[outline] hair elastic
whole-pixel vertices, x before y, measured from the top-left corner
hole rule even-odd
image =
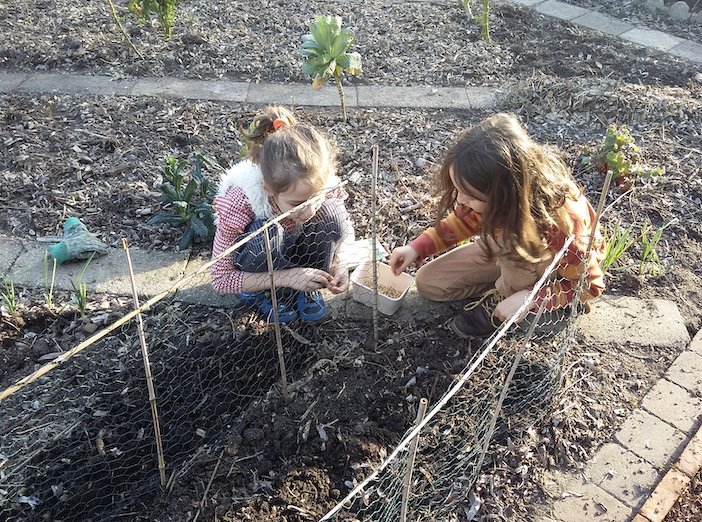
[[[284,127],[288,126],[288,122],[280,118],[277,118],[273,120],[272,124],[275,131],[276,131],[282,127]]]

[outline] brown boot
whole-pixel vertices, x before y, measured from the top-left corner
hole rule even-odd
[[[493,317],[494,309],[501,299],[495,290],[487,292],[478,300],[467,304],[462,312],[454,317],[450,324],[452,331],[461,338],[481,338],[486,337],[493,333],[500,324]]]

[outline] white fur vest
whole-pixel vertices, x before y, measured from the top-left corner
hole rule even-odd
[[[223,196],[231,186],[238,186],[245,195],[254,212],[256,218],[270,219],[273,215],[273,213],[268,196],[264,189],[261,169],[249,159],[245,159],[236,163],[224,172],[220,181],[217,196]]]

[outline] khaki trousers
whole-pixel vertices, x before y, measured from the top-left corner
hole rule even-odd
[[[531,288],[543,274],[551,259],[537,263],[511,260],[508,256],[510,251],[491,238],[487,238],[493,253],[492,259],[486,259],[482,239],[457,247],[441,255],[420,268],[416,274],[415,282],[419,293],[428,300],[439,301],[451,301],[480,296],[487,290],[495,288],[503,297],[507,297],[519,291]]]

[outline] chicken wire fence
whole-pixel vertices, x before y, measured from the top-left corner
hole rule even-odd
[[[301,323],[280,324],[276,313],[268,314],[249,310],[217,311],[178,301],[171,295],[188,280],[210,268],[210,263],[158,295],[0,393],[0,520],[107,520],[134,517],[159,493],[169,493],[177,481],[186,474],[203,448],[221,446],[243,411],[272,392],[286,394],[286,376],[303,373],[313,363],[309,349],[295,331]],[[577,307],[551,312],[528,312],[528,318],[518,326],[510,319],[490,338],[448,392],[408,434],[386,460],[323,519],[394,520],[440,520],[460,506],[470,505],[469,497],[494,432],[497,436],[542,412],[557,387],[563,353],[572,334]],[[262,254],[267,261],[262,277],[271,277],[271,253],[276,241],[284,240],[284,220],[302,211],[298,207],[241,238],[218,257],[223,258],[248,245],[250,254]],[[296,307],[295,293],[270,292],[273,309],[283,301]],[[416,463],[411,467],[408,456],[416,443]],[[547,273],[540,284],[555,279]],[[563,250],[551,265],[556,267]]]

